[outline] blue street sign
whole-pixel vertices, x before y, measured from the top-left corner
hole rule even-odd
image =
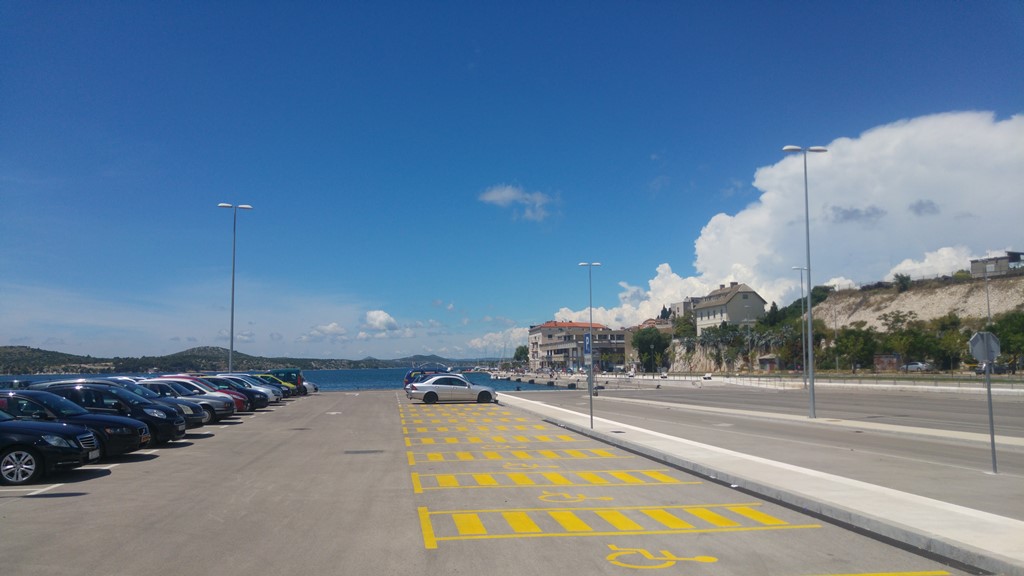
[[[584,355],[588,355],[592,354],[591,345],[591,335],[592,334],[588,333],[584,335]]]

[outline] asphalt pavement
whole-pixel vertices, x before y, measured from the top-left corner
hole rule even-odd
[[[878,460],[871,452],[823,450],[810,455],[814,466],[799,466],[685,438],[682,433],[650,430],[639,417],[633,424],[591,416],[581,402],[570,408],[556,406],[553,400],[564,395],[501,393],[499,402],[537,414],[545,420],[574,431],[651,458],[892,541],[999,574],[1024,576],[1024,518],[984,511],[962,504],[971,501],[970,492],[986,490],[984,482],[971,481],[969,474],[960,479],[920,478],[920,485],[929,487],[926,497],[897,480],[922,476],[923,468],[911,459],[887,459],[885,475],[904,489],[890,488],[884,480],[869,483],[833,472],[859,467],[878,467]],[[851,426],[887,433],[898,433],[904,438],[978,443],[986,439],[978,434],[860,422],[850,423],[831,419],[819,423],[828,426]],[[1007,500],[1014,501],[1024,496],[1024,482],[1014,473],[997,478]],[[1024,438],[1000,437],[997,443],[1017,455],[1024,450]],[[760,417],[779,420],[808,418],[789,415],[760,413]],[[656,403],[633,399],[625,401],[657,408]],[[698,407],[674,406],[678,409],[717,410]],[[810,443],[800,450],[815,450]]]

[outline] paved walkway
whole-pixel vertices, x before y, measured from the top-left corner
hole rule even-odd
[[[1014,519],[843,477],[818,470],[808,469],[691,441],[682,438],[596,417],[591,430],[589,415],[508,394],[500,394],[499,402],[529,411],[574,431],[699,474],[719,480],[770,499],[780,501],[938,555],[1000,574],[1024,576],[1024,522]]]

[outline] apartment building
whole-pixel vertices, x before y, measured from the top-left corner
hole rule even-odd
[[[591,328],[588,322],[570,322],[551,321],[530,327],[528,341],[530,370],[534,371],[553,370],[576,370],[585,366],[584,349],[584,336]],[[593,360],[596,373],[612,370],[614,366],[624,364],[630,347],[630,333],[626,330],[613,330],[606,326],[595,323],[592,328],[592,344]]]

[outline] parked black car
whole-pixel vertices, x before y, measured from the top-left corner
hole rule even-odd
[[[42,389],[62,396],[90,411],[90,412],[126,416],[142,421],[148,425],[155,444],[161,444],[180,439],[185,435],[186,427],[185,419],[174,408],[153,402],[129,391],[113,385],[78,383],[71,382],[61,383],[44,382],[31,386],[35,389]]]
[[[1008,374],[1008,366],[1005,364],[993,363],[991,366],[991,374]],[[985,369],[986,363],[980,363],[975,369],[975,374],[981,375],[985,374]]]
[[[125,377],[112,377],[114,378],[88,381],[101,383],[110,382],[127,390],[159,404],[163,404],[176,409],[186,419],[186,429],[190,430],[201,427],[208,421],[200,404],[183,398],[171,397],[164,397],[150,389],[139,384],[136,380]]]
[[[92,413],[59,395],[40,390],[0,391],[0,409],[22,420],[32,420],[74,424],[86,427],[94,433],[97,438],[101,458],[107,456],[115,456],[133,452],[150,443],[151,436],[147,425],[141,421],[120,416]]]
[[[168,399],[177,398],[198,404],[201,408],[204,423],[214,423],[235,414],[235,404],[233,399],[202,393],[198,393],[173,378],[157,378],[140,381],[140,385],[152,391],[162,398]]]
[[[30,483],[53,471],[77,468],[100,456],[95,435],[87,429],[78,425],[18,420],[7,412],[0,411],[0,484],[19,485]]]

